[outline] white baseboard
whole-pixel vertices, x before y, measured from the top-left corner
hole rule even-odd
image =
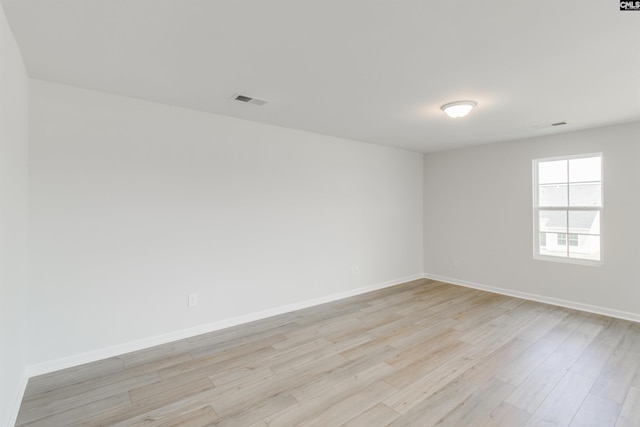
[[[13,404],[8,415],[8,422],[7,426],[14,426],[17,420],[17,418],[22,401],[25,392],[29,377],[27,374],[26,369],[22,374],[18,386]]]
[[[551,297],[506,289],[448,277],[425,273],[424,277],[430,279],[466,287],[490,292],[515,297],[539,302],[583,311],[622,319],[636,322],[640,322],[640,314],[629,312],[567,300]]]
[[[334,301],[392,286],[414,280],[424,278],[424,274],[420,273],[414,275],[354,289],[330,295],[249,314],[167,333],[103,348],[67,357],[28,366],[26,370],[28,378],[80,365],[155,346],[246,323]]]

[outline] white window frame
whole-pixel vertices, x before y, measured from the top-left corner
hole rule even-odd
[[[539,260],[593,266],[602,266],[604,258],[603,255],[603,235],[602,231],[604,202],[604,167],[603,153],[590,153],[584,154],[536,159],[532,160],[533,180],[533,258]],[[563,160],[572,160],[585,158],[600,157],[600,163],[601,177],[600,181],[601,187],[601,200],[600,207],[540,207],[538,201],[539,184],[538,183],[538,163]],[[600,260],[595,260],[576,258],[572,258],[568,256],[559,256],[544,254],[540,254],[540,244],[539,215],[539,210],[545,210],[572,211],[592,211],[597,210],[600,214]],[[567,250],[570,250],[569,240],[568,225],[567,226]]]

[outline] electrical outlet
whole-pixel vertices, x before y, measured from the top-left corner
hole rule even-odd
[[[355,265],[356,266],[351,266],[350,270],[350,274],[351,276],[355,276],[359,275],[359,266]]]
[[[188,296],[188,305],[189,307],[193,307],[198,305],[198,295],[194,293]]]
[[[459,268],[460,266],[460,260],[456,258],[456,259],[453,260],[453,264],[454,268]]]

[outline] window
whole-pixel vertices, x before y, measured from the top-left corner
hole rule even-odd
[[[572,246],[578,246],[579,243],[578,236],[579,235],[575,234],[572,233],[568,235],[569,239],[569,245]]]
[[[601,240],[600,227],[602,215],[602,181],[602,154],[589,154],[578,156],[533,160],[534,178],[534,258],[541,259],[599,265],[601,261]]]
[[[578,235],[573,233],[568,235],[569,239],[569,246],[578,246]],[[567,234],[563,233],[559,233],[557,241],[558,245],[566,246]],[[546,233],[541,233],[540,238],[540,247],[546,246]]]
[[[566,234],[564,233],[559,233],[557,239],[557,244],[560,246],[566,246]],[[545,235],[547,234],[545,233],[544,233]]]

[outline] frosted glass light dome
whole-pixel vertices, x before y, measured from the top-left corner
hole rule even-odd
[[[458,101],[443,105],[441,108],[449,117],[454,118],[461,118],[466,116],[477,104],[475,101]]]

